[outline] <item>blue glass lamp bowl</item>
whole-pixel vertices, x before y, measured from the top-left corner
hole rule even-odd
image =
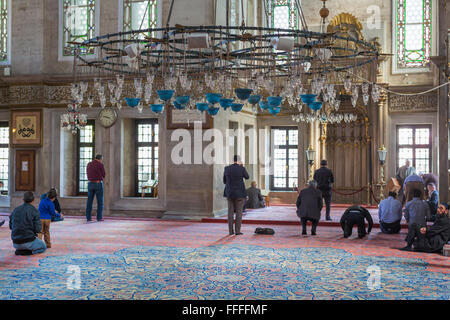
[[[230,107],[233,102],[233,99],[221,98],[219,101],[220,104],[223,109],[225,110],[229,107]]]
[[[308,103],[308,107],[312,110],[316,111],[321,109],[322,105],[322,102],[314,101],[316,102],[313,102],[309,104]]]
[[[300,97],[303,103],[308,105],[313,102],[314,102],[315,98],[316,100],[317,95],[315,94],[301,94]]]
[[[274,107],[270,107],[269,110],[270,113],[275,116],[280,112],[281,108],[280,106],[276,106]]]
[[[209,107],[207,111],[209,115],[214,116],[215,114],[216,116],[220,108],[216,107]]]
[[[175,99],[177,103],[184,106],[185,105],[189,102],[190,98],[190,96],[177,96]]]
[[[253,105],[254,105],[258,103],[261,99],[261,95],[251,95],[250,97],[249,95],[248,102]]]
[[[174,93],[174,90],[157,90],[157,93],[160,99],[167,102],[168,101],[171,99]]]
[[[185,109],[185,105],[181,104],[175,100],[173,103],[174,107],[179,110],[181,110]]]
[[[264,101],[260,101],[259,104],[259,105],[262,110],[266,110],[270,107],[268,101],[262,100]]]
[[[222,94],[216,93],[206,93],[206,98],[209,103],[214,105],[215,104],[219,102],[221,97],[222,97]]]
[[[236,88],[235,91],[237,97],[241,100],[247,100],[253,91],[252,89],[244,88]]]
[[[137,106],[139,103],[141,99],[142,98],[125,98],[126,103],[128,106],[133,108]]]
[[[282,101],[282,97],[278,96],[270,96],[272,97],[268,97],[267,100],[269,104],[270,107],[275,107],[280,106]]]
[[[202,111],[206,111],[208,109],[209,105],[208,103],[200,103],[202,102],[196,104],[198,110],[204,112]]]
[[[151,110],[156,113],[161,113],[163,109],[164,105],[162,104],[151,104]]]
[[[231,108],[234,112],[238,112],[242,110],[243,106],[243,104],[233,103],[232,105],[231,103]]]

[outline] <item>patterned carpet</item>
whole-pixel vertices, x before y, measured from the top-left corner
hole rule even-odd
[[[222,224],[169,221],[107,220],[101,223],[87,223],[80,219],[68,219],[52,225],[53,247],[43,254],[29,257],[14,256],[7,227],[0,227],[0,299],[354,299],[450,299],[450,258],[434,254],[403,252],[393,249],[403,245],[404,233],[399,235],[383,235],[376,230],[366,239],[343,239],[339,228],[323,227],[318,229],[318,236],[299,236],[299,228],[292,226],[275,226],[275,236],[253,235],[254,225],[243,225],[244,236],[227,236],[226,226]],[[72,266],[80,269],[81,289],[68,289],[67,284]],[[378,266],[380,273],[380,286],[370,289],[368,267]]]

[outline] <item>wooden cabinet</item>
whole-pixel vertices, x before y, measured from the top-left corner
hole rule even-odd
[[[16,150],[15,159],[15,165],[16,169],[15,190],[18,191],[35,191],[35,150]]]

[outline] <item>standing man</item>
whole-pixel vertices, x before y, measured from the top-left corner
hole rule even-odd
[[[2,181],[0,181],[0,188],[3,188],[4,185]],[[0,221],[0,226],[2,226],[5,222],[5,220],[1,220],[3,221]]]
[[[10,216],[9,223],[9,227],[11,230],[11,237],[13,245],[16,250],[16,255],[27,255],[43,253],[47,248],[45,242],[41,240],[37,237],[41,230],[40,212],[33,206],[34,196],[32,192],[28,191],[24,193],[24,199],[23,197],[24,204],[14,209]]]
[[[321,168],[316,170],[314,174],[314,179],[318,184],[318,189],[320,190],[325,201],[326,209],[326,220],[331,222],[330,211],[330,207],[332,195],[332,183],[334,183],[334,177],[332,172],[327,166],[327,160],[321,160]]]
[[[88,163],[87,167],[88,187],[88,195],[86,213],[87,222],[91,221],[91,214],[94,195],[97,199],[97,221],[103,221],[102,213],[103,209],[103,192],[104,194],[103,185],[103,181],[105,177],[105,171],[104,166],[102,162],[103,155],[97,154],[94,160]]]
[[[317,188],[317,182],[313,180],[309,182],[309,187],[302,190],[299,195],[296,203],[297,209],[297,215],[300,217],[302,225],[302,235],[306,235],[307,233],[306,229],[307,221],[311,221],[312,225],[311,231],[311,235],[316,235],[316,228],[320,219],[321,211],[323,204],[322,196],[321,192]]]
[[[227,199],[228,203],[228,215],[229,235],[240,235],[243,233],[240,232],[242,219],[242,213],[245,201],[247,195],[243,178],[249,179],[249,175],[240,160],[239,156],[235,155],[233,159],[234,163],[232,165],[225,167],[224,172],[223,181],[225,185],[224,195]],[[236,219],[234,222],[234,213],[236,213]]]
[[[399,167],[396,174],[396,178],[402,187],[399,192],[399,199],[402,203],[406,202],[404,200],[404,188],[403,186],[406,178],[413,174],[415,174],[415,168],[410,166],[410,162],[408,159],[405,161],[405,165]]]

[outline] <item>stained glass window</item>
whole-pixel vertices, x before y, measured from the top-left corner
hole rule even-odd
[[[78,170],[77,181],[77,194],[81,195],[86,194],[88,190],[87,185],[88,185],[87,172],[87,164],[94,159],[95,145],[95,133],[94,129],[95,125],[95,120],[88,120],[87,125],[79,130],[79,132],[77,136],[78,140],[78,148],[77,166]]]
[[[139,196],[143,194],[147,196],[154,197],[156,196],[156,191],[154,187],[157,183],[158,179],[158,168],[159,150],[158,146],[159,134],[159,127],[157,119],[148,119],[144,120],[136,120],[136,154],[137,158],[136,185],[136,195]]]
[[[432,143],[431,138],[431,126],[427,125],[418,125],[406,126],[402,125],[397,127],[397,168],[404,165],[406,160],[410,161],[411,166],[415,167],[417,172],[427,173],[431,172],[431,147]]]
[[[272,0],[272,28],[289,29],[298,29],[297,10],[295,6],[295,0]]]
[[[74,45],[69,42],[73,42],[80,43],[95,36],[95,20],[96,0],[60,0],[63,4],[62,8],[63,12],[62,16],[63,18],[63,56],[71,56],[75,53],[73,51]],[[94,47],[81,48],[83,54],[94,54]]]
[[[298,176],[298,128],[294,127],[273,127],[272,130],[273,152],[273,174],[271,177],[271,190],[291,190],[297,184]]]
[[[8,122],[0,122],[0,182],[4,183],[0,186],[0,190],[1,194],[8,194],[9,170],[9,131]]]
[[[123,30],[124,32],[132,30],[136,30],[152,28],[157,28],[158,24],[158,0],[123,0]],[[149,33],[145,36],[156,37],[156,33]],[[138,36],[142,39],[145,35],[143,34]]]
[[[0,62],[7,62],[8,60],[8,26],[9,26],[8,17],[9,10],[8,5],[9,0],[0,0]]]
[[[432,0],[396,0],[397,8],[397,64],[399,68],[405,68],[424,67],[429,63],[431,54],[432,26]]]

